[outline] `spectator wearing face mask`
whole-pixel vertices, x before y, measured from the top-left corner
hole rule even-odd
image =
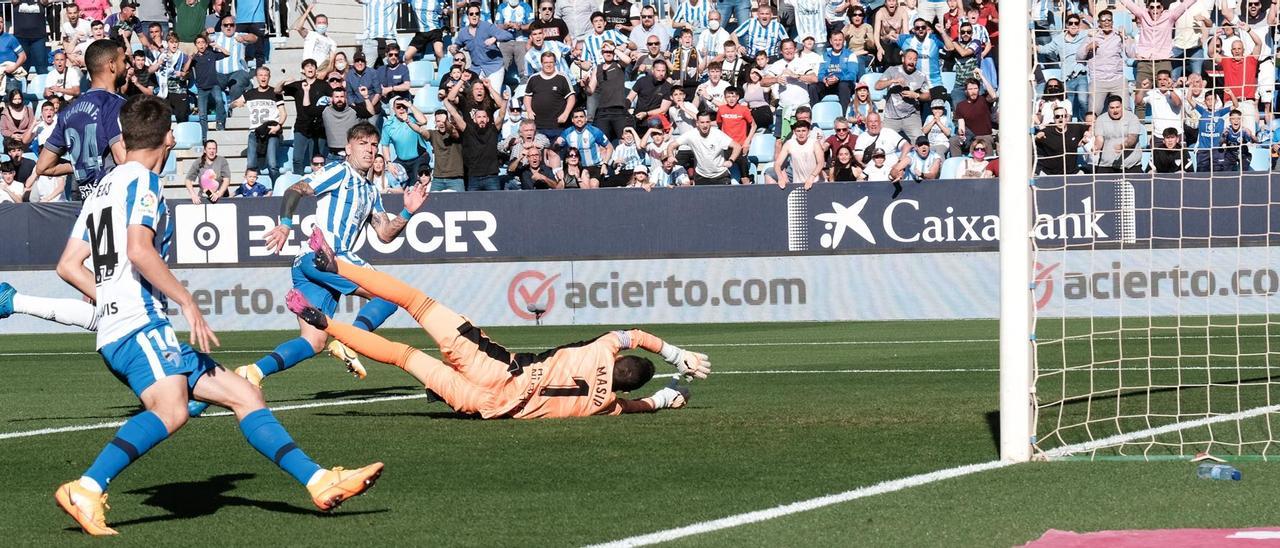
[[[314,21],[314,31],[308,30],[306,26],[307,17],[314,5],[309,5],[295,25],[294,30],[304,37],[303,54],[303,59],[311,59],[317,63],[317,69],[322,75],[334,68],[334,57],[338,50],[336,42],[331,38],[327,36],[328,24],[328,17],[322,14],[316,15]]]

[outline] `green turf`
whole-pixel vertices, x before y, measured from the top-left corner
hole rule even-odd
[[[480,421],[457,417],[445,405],[420,399],[285,411],[277,414],[301,446],[322,464],[356,466],[375,460],[387,462],[387,472],[374,490],[328,516],[314,512],[303,489],[246,445],[231,418],[199,418],[121,475],[112,485],[110,521],[129,544],[276,545],[317,544],[420,544],[488,546],[565,546],[607,541],[765,508],[917,474],[996,459],[997,353],[995,321],[650,326],[659,337],[710,354],[717,373],[693,384],[689,408],[650,415],[542,421]],[[1272,464],[1242,462],[1245,482],[1196,481],[1188,463],[1030,463],[677,541],[688,545],[1009,545],[1034,539],[1050,528],[1087,530],[1141,527],[1276,525],[1269,509]],[[91,350],[91,336],[0,336],[0,433],[121,420],[138,409],[132,394],[112,378]],[[0,440],[0,460],[10,472],[0,502],[0,539],[23,545],[82,542],[71,521],[55,508],[50,495],[58,483],[77,477],[111,436],[112,428]],[[268,381],[265,392],[272,406],[422,393],[411,378],[394,368],[371,363],[369,379],[354,382],[329,358],[316,358]],[[492,328],[490,335],[512,347],[536,350],[599,334],[603,327]],[[225,334],[217,358],[228,366],[251,362],[289,333]],[[425,347],[427,339],[417,331],[387,330],[389,337]],[[924,368],[968,371],[910,373]]]

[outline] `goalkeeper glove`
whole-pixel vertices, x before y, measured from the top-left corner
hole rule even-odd
[[[687,351],[668,343],[664,342],[660,354],[666,362],[676,367],[679,372],[687,378],[694,378],[705,379],[711,371],[707,355],[695,352]]]
[[[650,398],[656,410],[669,408],[674,409],[681,408],[687,403],[689,396],[689,391],[686,387],[678,386],[678,379],[673,379],[671,383],[662,388],[653,395]]]

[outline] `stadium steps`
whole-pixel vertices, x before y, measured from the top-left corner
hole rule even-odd
[[[348,59],[361,47],[358,39],[364,35],[363,7],[349,0],[316,0],[312,15],[323,14],[329,18],[329,35],[338,44],[339,50],[347,53]],[[246,109],[241,108],[233,111],[226,124],[227,130],[215,131],[213,121],[209,122],[209,138],[219,142],[219,154],[227,160],[234,185],[241,181],[247,162],[248,117]],[[299,33],[294,33],[286,40],[276,39],[273,43],[272,56],[269,65],[272,69],[272,84],[299,77],[303,39]],[[166,198],[186,199],[187,195],[182,177],[203,151],[199,148],[187,150],[175,150],[177,168],[176,173],[164,176]],[[286,110],[289,117],[282,145],[286,146],[291,143],[296,112],[293,100],[286,99]],[[294,12],[290,17],[295,20],[300,12]],[[288,170],[287,164],[283,169]]]

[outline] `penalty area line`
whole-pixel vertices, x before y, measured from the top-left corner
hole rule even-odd
[[[893,492],[981,472],[1003,468],[1017,463],[1010,461],[991,461],[983,463],[960,466],[883,482],[844,492],[791,503],[770,508],[692,524],[680,527],[589,546],[588,548],[618,548],[642,546],[671,541],[690,536],[756,523],[859,499]]]
[[[427,398],[427,394],[417,394],[380,397],[362,399],[314,402],[310,403],[278,406],[269,408],[274,412],[330,407],[346,406]],[[48,428],[26,431],[0,433],[0,440],[13,439],[82,431],[115,428],[123,425],[126,421],[110,421],[101,423]],[[232,412],[225,411],[204,414],[201,418],[232,416]]]

